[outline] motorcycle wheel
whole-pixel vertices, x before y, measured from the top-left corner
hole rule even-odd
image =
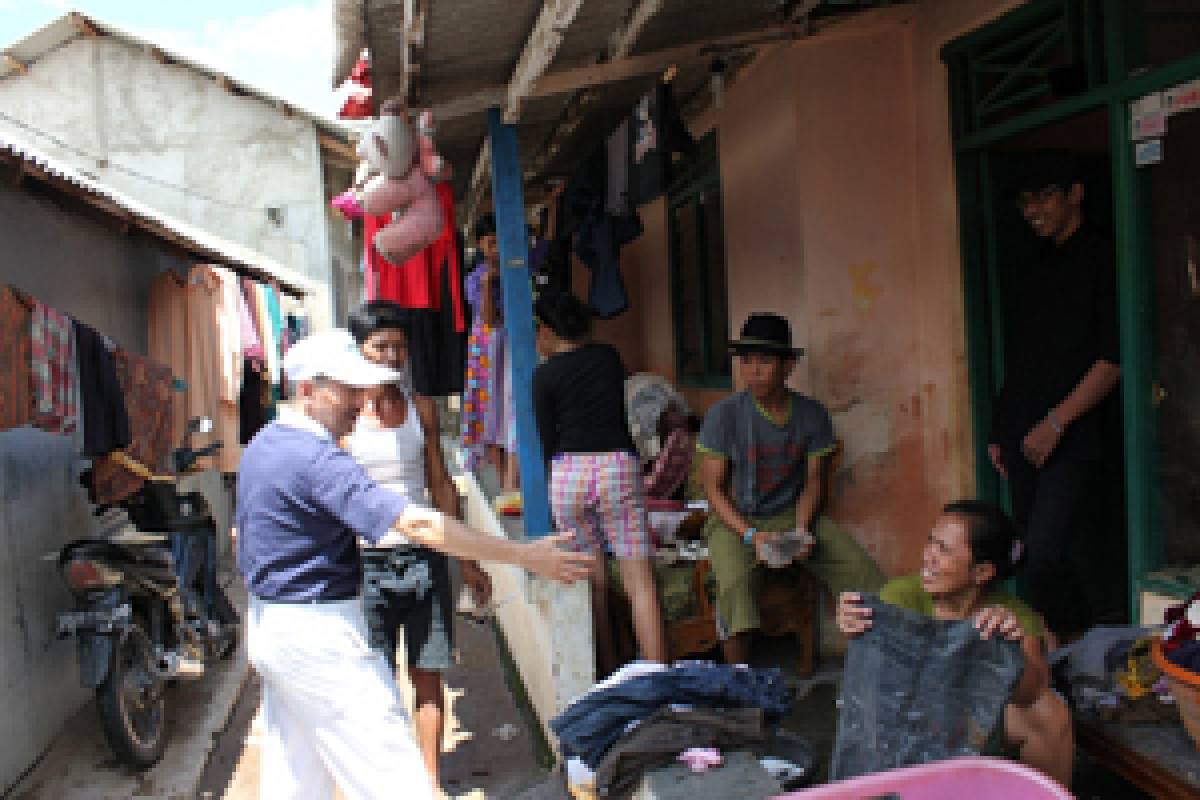
[[[111,748],[119,760],[142,770],[161,760],[167,741],[165,682],[158,674],[154,647],[144,620],[136,617],[116,643],[108,677],[97,689],[97,704],[104,734]]]

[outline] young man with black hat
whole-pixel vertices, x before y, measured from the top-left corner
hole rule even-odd
[[[995,405],[989,449],[991,464],[1009,483],[1015,518],[1026,530],[1025,586],[1030,604],[1044,616],[1048,629],[1060,637],[1080,632],[1088,625],[1081,588],[1069,564],[1071,539],[1085,524],[1082,514],[1103,452],[1117,443],[1106,441],[1098,407],[1119,382],[1119,335],[1112,245],[1083,219],[1084,184],[1077,161],[1066,153],[1055,155],[1049,166],[1030,170],[1019,187],[1017,208],[1042,244],[1035,257],[1026,263],[1010,265],[1006,283],[1010,312],[1005,332],[1006,379]]]
[[[788,389],[787,382],[803,349],[793,347],[790,325],[780,315],[759,313],[749,316],[738,340],[731,344],[745,388],[710,408],[700,433],[701,478],[711,511],[705,530],[717,591],[718,631],[728,663],[748,662],[752,632],[761,626],[755,595],[761,574],[762,554],[785,533],[816,534],[816,542],[803,549],[795,559],[830,589],[835,597],[843,590],[874,591],[882,584],[883,575],[863,549],[848,534],[825,520],[817,526],[825,459],[836,447],[830,415],[818,401]]]

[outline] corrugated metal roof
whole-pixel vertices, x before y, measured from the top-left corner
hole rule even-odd
[[[117,218],[126,221],[153,236],[190,252],[200,261],[224,265],[256,279],[276,281],[284,291],[299,297],[318,288],[317,283],[246,246],[227,241],[196,226],[169,216],[109,187],[6,133],[0,132],[0,158],[17,159],[24,165],[25,178],[43,181],[65,192],[70,186],[92,199],[92,205]]]
[[[411,100],[420,107],[441,105],[485,90],[492,91],[507,84],[537,20],[542,0],[428,0],[424,5],[425,38],[417,53]],[[634,40],[630,55],[659,52],[724,36],[776,27],[789,19],[799,0],[664,0]],[[555,139],[556,153],[541,161],[533,180],[568,171],[603,138],[644,92],[652,88],[658,76],[649,72],[590,87],[587,109],[570,111],[584,121]],[[546,74],[560,73],[606,60],[614,35],[632,16],[637,0],[588,0],[565,30]],[[404,84],[402,67],[406,45],[403,0],[366,0],[366,17],[376,100],[396,96]],[[572,92],[525,100],[518,123],[523,167],[529,170],[572,105]],[[475,113],[439,125],[438,147],[454,167],[456,190],[467,189],[486,132],[483,114]],[[693,98],[692,110],[704,106],[711,93],[702,90],[709,79],[709,63],[680,64],[676,86],[680,99]],[[913,0],[824,0],[810,7],[814,14],[847,15],[867,8],[909,2]],[[746,59],[749,47],[727,58],[733,68]]]
[[[322,132],[333,135],[344,141],[352,141],[355,132],[340,121],[323,116],[226,73],[214,67],[103,21],[76,11],[70,11],[5,48],[2,52],[21,64],[28,67],[49,53],[85,35],[80,26],[89,25],[101,34],[112,37],[140,49],[156,49],[167,57],[168,61],[191,69],[213,79],[224,79],[236,90],[274,106],[286,106],[318,127]],[[20,68],[6,60],[0,60],[0,79],[20,76]]]

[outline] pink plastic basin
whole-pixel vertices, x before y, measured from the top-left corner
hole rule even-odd
[[[888,771],[779,796],[776,800],[863,800],[894,793],[904,800],[1041,800],[1070,800],[1074,797],[1056,782],[1036,771],[1011,761],[984,757],[966,757]]]

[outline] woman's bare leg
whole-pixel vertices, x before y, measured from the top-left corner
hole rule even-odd
[[[615,647],[608,598],[609,589],[605,554],[601,551],[597,556],[590,579],[593,625],[595,643],[597,678],[603,678],[617,669]]]
[[[1074,760],[1074,737],[1070,712],[1065,702],[1050,689],[1046,689],[1031,706],[1024,708],[1010,705],[1005,708],[1005,731],[1008,738],[1020,748],[1020,758],[1023,763],[1044,773],[1069,789],[1071,784]]]
[[[631,605],[635,636],[643,659],[666,664],[667,656],[662,615],[657,593],[653,569],[649,558],[622,558],[619,562],[623,584]]]
[[[520,490],[520,478],[518,454],[515,452],[506,452],[504,457],[503,490],[506,492],[514,492]]]

